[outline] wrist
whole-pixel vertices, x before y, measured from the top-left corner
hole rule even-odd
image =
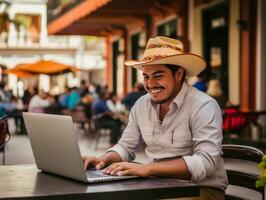
[[[103,163],[104,161],[105,167],[106,167],[113,163],[120,162],[122,161],[121,157],[114,151],[110,151],[108,152],[99,158]]]
[[[144,164],[144,172],[146,177],[152,176],[153,175],[152,172],[152,168],[150,164]]]
[[[105,167],[106,167],[111,164],[110,160],[108,155],[107,154],[109,153],[107,153],[105,154],[99,158],[100,161],[104,163]]]

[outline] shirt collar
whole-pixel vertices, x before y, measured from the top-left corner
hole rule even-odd
[[[185,97],[187,93],[188,88],[189,88],[188,84],[184,81],[182,85],[181,89],[175,98],[170,106],[170,107],[174,104],[172,103],[176,104],[178,110],[180,107],[181,107],[184,101]]]

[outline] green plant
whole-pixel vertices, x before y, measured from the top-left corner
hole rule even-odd
[[[262,186],[266,185],[266,155],[264,155],[262,159],[261,164],[260,162],[258,166],[259,168],[259,169],[263,170],[263,171],[259,180],[256,181],[256,185],[257,189],[259,187],[264,187]]]

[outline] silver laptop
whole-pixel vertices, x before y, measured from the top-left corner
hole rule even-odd
[[[23,112],[23,116],[28,134],[29,136],[36,164],[39,169],[43,171],[70,178],[84,182],[99,182],[123,179],[136,178],[136,176],[113,176],[107,175],[102,173],[102,170],[84,170],[83,163],[81,157],[80,150],[78,144],[77,135],[75,134],[74,125],[71,116],[57,115],[35,113],[31,113]]]

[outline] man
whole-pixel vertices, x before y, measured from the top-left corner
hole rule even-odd
[[[122,125],[120,121],[114,117],[115,115],[108,107],[106,101],[109,97],[110,95],[108,91],[104,90],[99,93],[99,98],[95,100],[96,101],[92,103],[92,107],[93,117],[95,121],[97,128],[105,128],[110,129],[111,133],[110,141],[110,145],[113,146],[117,143],[119,136],[120,138],[121,132],[121,125]]]
[[[207,89],[207,84],[205,76],[203,73],[201,73],[195,78],[197,78],[196,82],[193,84],[193,88],[194,87],[203,92],[206,92],[208,88]]]
[[[42,113],[44,112],[44,108],[47,108],[50,104],[50,102],[48,98],[48,94],[41,90],[40,90],[38,94],[36,92],[36,95],[32,97],[32,98],[29,103],[28,107],[28,111],[31,112]]]
[[[201,186],[201,196],[193,199],[224,199],[224,191],[228,183],[221,154],[222,132],[222,119],[221,112],[218,105],[214,99],[192,87],[188,86],[184,79],[185,75],[189,77],[198,75],[206,66],[205,60],[197,55],[183,53],[183,46],[181,42],[170,38],[162,37],[156,37],[150,39],[147,44],[142,61],[127,61],[126,65],[135,67],[143,71],[144,81],[144,86],[148,93],[139,99],[131,110],[128,124],[118,144],[109,150],[106,154],[99,158],[93,157],[83,157],[85,168],[94,166],[98,169],[105,168],[104,173],[114,175],[135,175],[143,177],[154,176],[173,177],[190,180]],[[138,164],[129,162],[135,158],[134,150],[142,143],[144,144],[146,153],[151,162],[148,164]]]

